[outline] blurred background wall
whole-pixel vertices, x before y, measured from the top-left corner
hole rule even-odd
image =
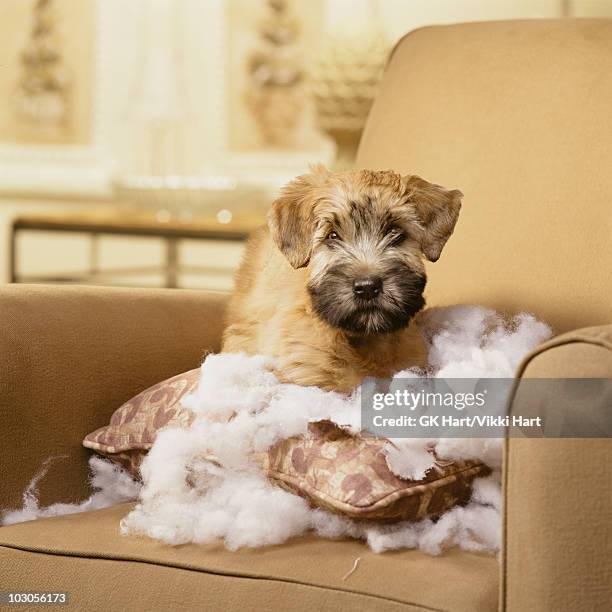
[[[0,282],[33,281],[192,287],[229,291],[247,231],[263,222],[266,209],[280,185],[318,160],[336,167],[349,167],[388,52],[397,40],[412,29],[431,24],[498,19],[612,16],[612,0],[168,0],[1,0],[0,29]]]

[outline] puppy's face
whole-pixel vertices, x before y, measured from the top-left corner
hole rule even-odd
[[[269,216],[270,234],[294,268],[308,266],[309,275],[307,287],[314,310],[320,318],[332,326],[352,335],[371,335],[389,333],[403,328],[424,305],[423,291],[426,283],[423,257],[436,262],[457,221],[462,194],[458,191],[449,191],[415,176],[403,177],[393,172],[353,171],[333,174],[321,167],[316,167],[311,174],[301,176],[289,183],[273,206]]]

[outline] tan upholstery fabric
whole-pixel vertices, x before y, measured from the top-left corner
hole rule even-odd
[[[222,612],[244,610],[250,612],[290,611],[301,612],[336,612],[343,610],[362,612],[412,612],[423,608],[358,593],[320,588],[266,577],[262,578],[179,569],[145,562],[122,561],[64,556],[0,548],[0,565],[7,585],[19,585],[19,590],[36,591],[68,590],[71,594],[68,606],[61,606],[59,610],[72,610],[80,612],[176,612]],[[16,606],[7,609],[28,610],[33,611],[50,609],[42,606],[33,607]]]
[[[60,457],[51,465],[48,477],[40,485],[40,499],[43,504],[59,501],[73,501],[87,497],[87,459],[90,453],[80,445],[85,434],[107,423],[112,413],[118,406],[144,388],[171,375],[198,366],[206,350],[218,350],[225,297],[204,292],[45,286],[5,286],[0,289],[0,477],[0,507],[20,506],[22,492],[44,461],[51,457]]]
[[[612,439],[510,439],[507,445],[505,461],[504,576],[502,603],[508,610],[524,612],[550,610],[560,612],[580,610],[609,610],[612,600],[612,539],[609,534],[612,523]],[[612,378],[612,325],[571,332],[550,341],[531,354],[524,362],[519,374],[527,378]],[[520,412],[527,397],[533,402],[533,394],[522,395],[519,383],[511,409]],[[587,397],[583,401],[597,404],[600,410],[612,410],[607,397]]]
[[[312,537],[298,538],[283,545],[231,553],[220,544],[203,546],[191,545],[169,547],[147,539],[119,536],[117,531],[119,519],[129,511],[129,504],[115,508],[0,528],[0,574],[3,586],[18,585],[23,588],[52,585],[71,591],[80,610],[352,610],[397,610],[423,610],[494,611],[497,605],[498,561],[490,555],[449,551],[438,558],[415,551],[403,551],[376,555],[358,541],[332,542]],[[358,556],[361,560],[354,574],[343,580]],[[114,564],[106,559],[122,560]]]
[[[360,144],[357,166],[415,173],[450,188],[459,188],[466,194],[457,226],[438,263],[429,264],[428,304],[439,305],[465,302],[490,305],[501,310],[529,310],[553,325],[557,332],[612,322],[612,284],[609,273],[612,268],[612,127],[610,104],[612,97],[612,19],[478,23],[420,29],[408,35],[395,50]]]

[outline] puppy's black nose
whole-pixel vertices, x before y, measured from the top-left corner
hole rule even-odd
[[[353,280],[353,288],[355,295],[363,299],[370,300],[378,296],[382,289],[382,279],[379,277],[364,277]]]

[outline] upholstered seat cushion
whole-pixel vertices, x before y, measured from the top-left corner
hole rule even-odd
[[[86,610],[225,610],[238,609],[261,610],[461,610],[472,612],[497,609],[499,564],[494,556],[451,550],[436,558],[417,551],[404,551],[375,554],[363,543],[351,540],[334,542],[313,537],[298,538],[279,546],[229,552],[222,544],[169,547],[149,539],[119,536],[119,522],[132,505],[126,504],[104,510],[39,520],[0,528],[0,575],[3,589],[38,590],[52,589],[72,592],[71,608]],[[344,579],[358,557],[360,561],[354,573]]]

